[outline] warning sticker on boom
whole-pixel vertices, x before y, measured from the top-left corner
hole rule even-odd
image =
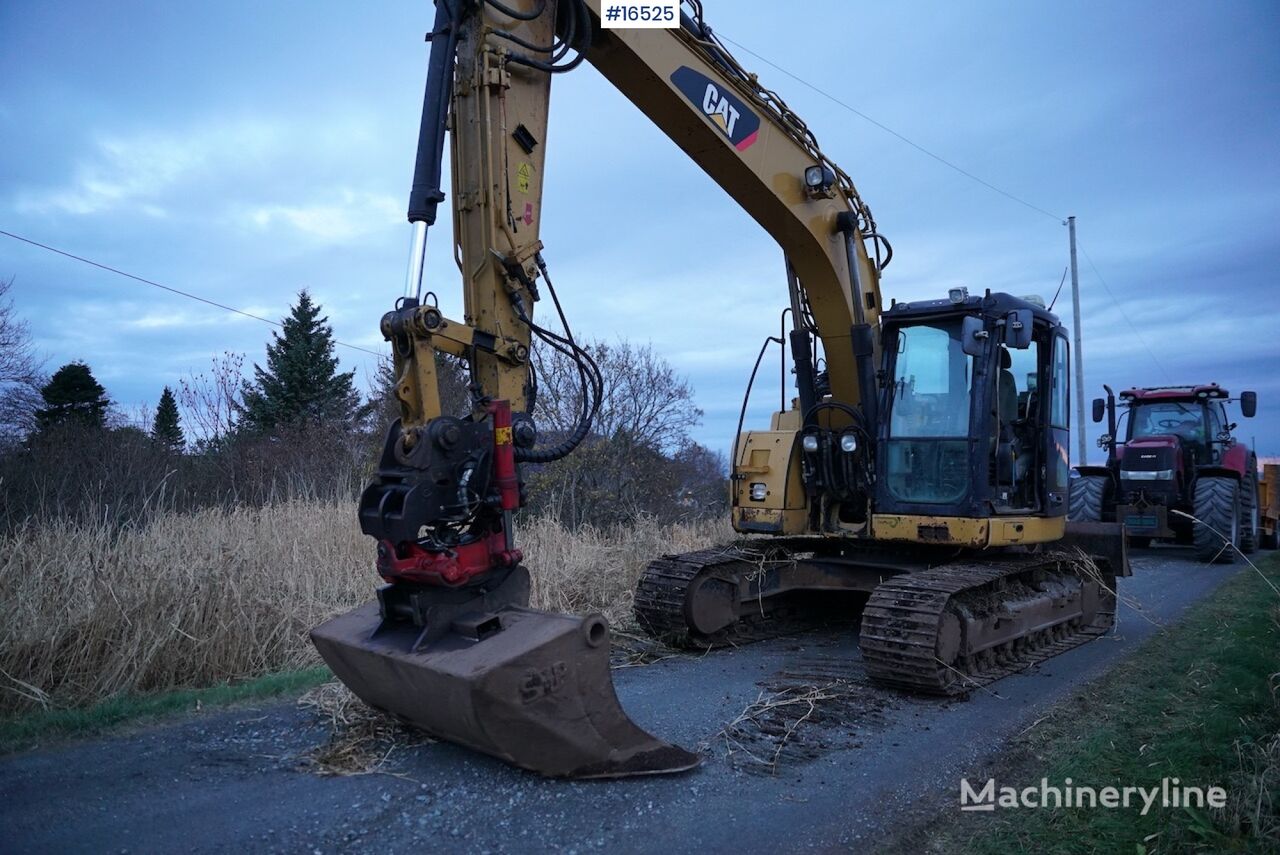
[[[530,181],[532,173],[532,165],[528,162],[520,162],[517,171],[517,188],[519,192],[527,194],[530,188]]]

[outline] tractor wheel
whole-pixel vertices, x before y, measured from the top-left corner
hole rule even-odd
[[[1259,519],[1256,459],[1250,456],[1248,472],[1242,484],[1240,532],[1240,550],[1246,554],[1251,554],[1256,551],[1258,540]]]
[[[1070,481],[1068,508],[1068,521],[1091,522],[1102,521],[1105,497],[1109,486],[1109,480],[1106,476],[1083,475]]]
[[[1222,563],[1235,563],[1240,542],[1241,516],[1240,482],[1234,478],[1218,477],[1202,477],[1196,481],[1194,500],[1194,543],[1197,555],[1201,560]]]
[[[1153,538],[1149,536],[1135,536],[1129,538],[1129,545],[1134,548],[1145,549],[1150,548]]]

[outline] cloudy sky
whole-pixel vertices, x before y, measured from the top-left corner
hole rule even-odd
[[[1274,2],[888,3],[706,1],[708,20],[721,34],[1030,206],[990,190],[745,51],[734,50],[810,124],[827,152],[851,174],[897,253],[882,282],[886,298],[933,298],[955,285],[1052,296],[1068,260],[1065,215],[1078,217],[1087,388],[1213,380],[1260,392],[1260,417],[1241,426],[1265,454],[1280,454],[1280,307],[1273,282],[1280,263],[1280,6]],[[324,306],[341,341],[380,351],[377,320],[401,291],[408,238],[404,215],[425,71],[430,2],[72,2],[0,2],[0,228],[265,317],[283,316],[299,288],[309,288]],[[547,258],[577,333],[649,343],[690,378],[706,416],[697,439],[727,449],[751,362],[786,301],[781,255],[765,233],[592,69],[555,79],[543,230]],[[269,326],[72,262],[0,235],[0,270],[50,367],[83,358],[123,409],[154,404],[161,390],[228,350],[261,362]],[[461,316],[455,269],[437,250],[427,272],[448,313]],[[759,421],[778,397],[774,373],[753,398]],[[374,357],[341,347],[342,362],[368,376]]]

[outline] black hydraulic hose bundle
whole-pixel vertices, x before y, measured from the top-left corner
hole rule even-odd
[[[552,55],[549,61],[539,60],[525,54],[513,52],[507,57],[510,62],[535,68],[552,74],[567,72],[577,67],[585,59],[585,52],[591,42],[591,20],[585,0],[569,0],[568,4],[561,7],[562,13],[556,22],[559,45],[541,46],[533,44],[505,30],[494,30],[495,35],[530,51]],[[485,0],[486,3],[509,17],[519,20],[534,20],[546,10],[545,2],[540,4],[535,13],[517,14],[497,0]],[[578,54],[566,63],[560,63],[571,49]]]
[[[752,370],[743,398],[733,444],[731,466],[736,468],[738,457],[738,444],[745,421],[745,416],[752,388],[763,358],[770,344],[776,343],[783,347],[785,341],[780,337],[768,336],[763,342]]]
[[[435,225],[439,204],[446,198],[441,186],[443,153],[462,16],[469,13],[468,0],[436,0],[436,15],[429,38],[431,42],[428,71],[413,180],[408,209],[409,222]],[[520,298],[512,299],[516,314],[542,343],[573,361],[579,373],[582,397],[577,423],[568,438],[547,449],[516,448],[517,459],[522,462],[548,463],[566,456],[586,438],[603,399],[605,385],[599,368],[586,349],[576,344],[543,260],[539,254],[536,262],[546,280],[565,334],[561,335],[532,322]],[[496,29],[494,34],[527,50],[550,55],[550,61],[542,61],[514,51],[508,55],[509,61],[552,73],[568,71],[580,64],[591,39],[591,20],[585,0],[570,0],[560,5],[561,14],[556,22],[556,43],[541,47],[509,32]],[[500,0],[482,0],[499,13],[517,21],[533,21],[548,10],[545,0],[528,13],[512,9]],[[530,367],[530,412],[536,404],[537,375]],[[531,293],[535,293],[533,282],[521,272],[516,272]],[[567,63],[559,62],[572,49],[578,54]]]
[[[869,458],[872,453],[872,437],[868,430],[862,412],[858,409],[839,401],[821,401],[806,410],[803,415],[802,424],[809,425],[817,412],[823,409],[835,409],[848,415],[853,420],[849,427],[861,437],[857,452],[862,459],[862,466],[852,468],[847,457],[842,467],[844,484],[852,484],[855,478],[858,482],[856,488],[869,493],[871,486],[867,474],[870,470]],[[828,485],[839,483],[830,467],[831,462],[828,456],[823,462]]]
[[[512,303],[518,317],[538,339],[552,349],[574,361],[578,370],[582,397],[579,420],[571,434],[556,445],[545,449],[516,448],[517,462],[549,463],[567,456],[587,437],[603,400],[604,392],[603,378],[598,366],[587,350],[576,343],[543,258],[540,253],[534,258],[546,281],[547,287],[566,335],[561,335],[537,324],[529,316],[520,297],[513,298]],[[532,292],[531,284],[518,267],[512,270]]]
[[[534,20],[538,17],[545,11],[546,5],[545,0],[539,4],[536,10],[527,13],[519,12],[508,7],[499,0],[485,0],[486,3],[494,8],[504,15],[517,20],[526,21]]]

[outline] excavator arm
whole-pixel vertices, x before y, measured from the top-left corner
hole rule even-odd
[[[488,573],[496,561],[519,562],[511,535],[510,514],[519,503],[510,486],[492,508],[479,507],[484,496],[467,497],[501,459],[513,453],[516,462],[546,463],[568,454],[588,433],[600,382],[589,355],[574,340],[562,313],[560,332],[542,327],[533,317],[544,288],[554,297],[539,238],[551,78],[572,64],[557,65],[552,56],[571,47],[596,68],[698,164],[778,242],[787,260],[800,407],[807,419],[825,392],[875,424],[874,374],[882,260],[867,251],[887,247],[848,175],[821,151],[813,134],[779,97],[742,68],[702,21],[699,6],[674,29],[601,29],[598,0],[539,0],[505,3],[456,0],[438,3],[409,218],[414,237],[405,296],[381,323],[393,350],[402,419],[391,428],[377,481],[366,491],[360,508],[364,531],[380,540],[384,578],[457,583]],[[571,356],[580,367],[585,403],[576,429],[549,447],[538,443],[535,378],[530,371],[530,348],[535,341]],[[423,257],[438,205],[452,195],[454,255],[462,277],[465,313],[462,320],[446,319],[422,284]],[[441,413],[436,354],[460,358],[469,368],[476,407],[471,416]],[[507,447],[490,448],[482,422],[492,422],[494,402],[512,415],[493,432]],[[453,165],[450,195],[442,189],[443,142],[448,128]],[[825,388],[817,390],[817,343],[826,366]],[[419,543],[422,526],[436,530],[436,543]],[[466,550],[461,562],[447,551]]]

